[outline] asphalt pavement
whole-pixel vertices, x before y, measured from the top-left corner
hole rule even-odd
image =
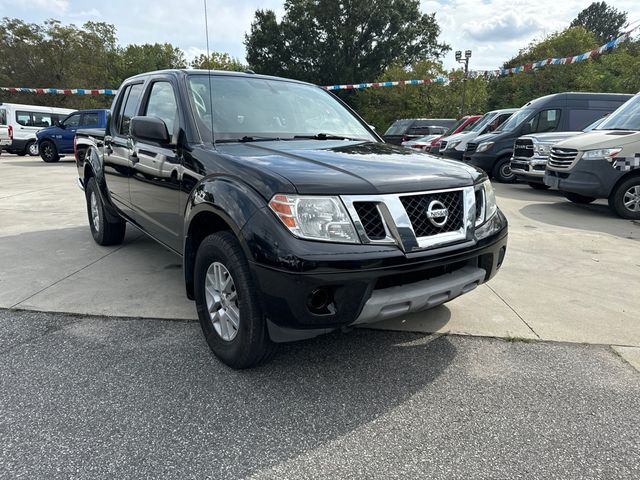
[[[640,375],[608,346],[523,341],[368,330],[356,330],[283,346],[272,363],[250,371],[231,371],[209,353],[196,322],[106,317],[0,310],[0,478],[54,479],[59,478],[215,478],[341,479],[350,478],[511,478],[640,478]]]

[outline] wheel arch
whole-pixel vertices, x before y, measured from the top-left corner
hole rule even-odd
[[[207,236],[220,231],[231,231],[238,240],[247,258],[251,260],[251,251],[242,232],[243,228],[258,209],[262,208],[266,203],[252,188],[232,178],[222,177],[215,177],[201,180],[192,191],[187,202],[185,213],[183,256],[183,268],[185,279],[185,285],[188,298],[194,299],[194,269],[197,250],[202,242]]]
[[[631,170],[620,177],[614,184],[609,192],[609,196],[614,195],[617,190],[621,184],[632,178],[640,177],[640,168],[636,168]]]

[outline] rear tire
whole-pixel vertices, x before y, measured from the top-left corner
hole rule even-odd
[[[87,208],[89,223],[92,235],[96,243],[103,246],[118,245],[123,241],[126,230],[126,222],[122,219],[114,220],[110,218],[106,211],[95,179],[92,176],[87,183],[86,192]]]
[[[503,158],[495,165],[492,176],[500,182],[503,183],[515,183],[517,179],[516,175],[512,172],[510,162],[510,158]]]
[[[594,197],[590,197],[570,192],[563,192],[563,193],[567,199],[574,203],[579,204],[589,204],[596,200],[596,198]]]
[[[629,179],[623,182],[613,191],[608,200],[610,208],[618,215],[623,218],[633,220],[640,220],[640,175]]]
[[[31,156],[38,156],[38,146],[37,142],[33,141],[29,143],[28,143],[26,147],[27,153]]]
[[[56,146],[51,142],[47,140],[41,142],[39,149],[40,155],[43,161],[47,163],[54,163],[59,161],[59,155]]]
[[[212,352],[224,363],[234,369],[242,369],[254,367],[269,360],[275,352],[277,346],[270,340],[264,315],[259,302],[248,262],[238,241],[230,231],[223,231],[208,236],[203,240],[196,253],[194,277],[195,299],[198,315],[204,336]]]
[[[529,181],[528,185],[535,190],[547,190],[550,188],[549,186],[542,183],[530,182]]]

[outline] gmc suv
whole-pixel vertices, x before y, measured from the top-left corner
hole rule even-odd
[[[107,128],[77,131],[76,154],[80,185],[85,191],[89,223],[94,240],[102,246],[122,243],[127,223],[135,226],[182,257],[187,297],[194,299],[204,336],[214,354],[233,368],[249,368],[269,358],[276,343],[308,338],[340,328],[385,319],[434,307],[471,290],[494,276],[504,260],[507,242],[507,221],[496,205],[493,189],[485,174],[478,169],[383,143],[367,124],[335,96],[312,84],[249,73],[172,70],[139,75],[125,81],[116,96]]]

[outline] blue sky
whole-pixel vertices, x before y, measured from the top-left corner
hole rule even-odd
[[[531,41],[559,29],[566,27],[579,11],[589,5],[590,1],[566,0],[560,2],[554,0],[420,0],[423,12],[435,12],[442,31],[441,39],[452,46],[452,50],[444,60],[446,67],[456,66],[452,51],[472,49],[471,69],[494,69]],[[155,42],[169,42],[183,49],[189,58],[206,51],[203,6],[202,0],[111,0],[107,2],[68,0],[0,0],[0,17],[14,17],[33,22],[41,22],[48,18],[55,18],[67,23],[81,24],[88,20],[101,21],[116,24],[120,44]],[[280,18],[283,13],[283,0],[208,0],[212,50],[227,52],[233,56],[244,60],[244,33],[248,31],[256,8],[273,9]],[[640,20],[640,11],[635,0],[616,0],[607,3],[619,9],[628,11],[630,20]],[[336,79],[336,83],[341,83],[343,79]]]

